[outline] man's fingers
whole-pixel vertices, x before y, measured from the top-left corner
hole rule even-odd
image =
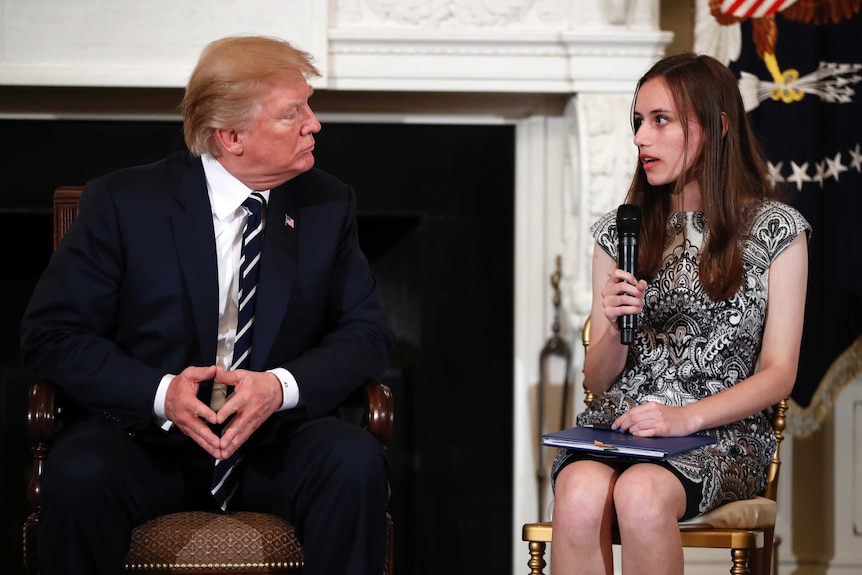
[[[220,383],[224,383],[226,385],[235,385],[242,376],[245,370],[239,370],[227,371],[220,365],[218,366],[214,366],[214,376]]]
[[[218,411],[213,413],[215,416],[214,423],[220,424],[224,423],[238,412],[239,406],[239,401],[236,396],[232,394]]]
[[[216,372],[216,368],[215,364],[210,366],[190,366],[183,370],[181,374],[187,377],[191,380],[197,382],[210,379],[214,377]]]
[[[205,431],[196,430],[193,436],[190,437],[212,454],[216,456],[219,454],[220,448],[220,438],[211,431],[208,427],[204,426]]]
[[[196,418],[190,423],[182,423],[176,422],[181,431],[189,437],[209,454],[218,459],[222,458],[222,452],[220,448],[220,438],[201,420]]]
[[[208,422],[212,424],[218,424],[218,413],[210,408],[210,406],[205,403],[198,401],[198,407],[192,412],[197,416],[195,417],[201,418]]]

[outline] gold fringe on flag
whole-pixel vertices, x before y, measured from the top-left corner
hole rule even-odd
[[[831,365],[818,386],[809,406],[803,408],[790,399],[787,415],[787,432],[794,437],[806,437],[818,429],[831,410],[842,390],[851,382],[858,378],[862,378],[862,336],[859,336]]]

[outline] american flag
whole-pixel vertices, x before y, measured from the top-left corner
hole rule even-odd
[[[783,185],[789,202],[800,210],[812,225],[813,234],[809,247],[809,279],[802,347],[797,381],[792,394],[794,400],[803,407],[810,404],[830,369],[862,334],[862,250],[862,62],[862,14],[857,13],[836,23],[818,25],[793,21],[778,14],[776,19],[777,33],[774,56],[787,84],[778,84],[762,59],[758,57],[752,39],[751,20],[742,23],[742,50],[739,58],[728,65],[741,79],[743,89],[753,80],[769,89],[754,100],[749,115],[762,142],[773,180]],[[781,98],[796,92],[803,93],[801,98]]]
[[[285,225],[291,228],[295,228],[295,220],[289,215],[285,214]]]

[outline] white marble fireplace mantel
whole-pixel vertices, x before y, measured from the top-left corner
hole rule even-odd
[[[211,40],[231,34],[266,34],[287,38],[312,54],[323,73],[318,88],[345,90],[449,91],[574,93],[631,91],[633,81],[670,40],[670,34],[658,31],[658,0],[509,0],[501,3],[472,0],[201,0],[195,2],[111,0],[39,0],[0,0],[0,31],[2,35],[0,85],[162,87],[183,87],[202,47]]]
[[[513,448],[513,571],[523,573],[526,559],[525,544],[520,541],[521,524],[539,519],[534,462],[538,446],[534,411],[530,406],[539,378],[538,357],[553,323],[551,278],[557,254],[562,256],[563,331],[576,351],[572,372],[577,392],[573,401],[581,405],[579,327],[589,310],[589,265],[593,243],[587,228],[597,217],[621,202],[636,162],[628,118],[632,92],[638,78],[662,54],[672,35],[659,29],[659,0],[199,0],[183,2],[172,0],[38,0],[0,0],[0,92],[6,87],[182,88],[205,43],[226,35],[255,33],[287,38],[313,55],[324,76],[313,83],[319,92],[337,94],[344,91],[407,95],[406,113],[358,114],[348,97],[338,101],[337,118],[358,121],[414,121],[417,115],[426,122],[498,122],[516,125],[514,407]],[[487,105],[444,111],[410,110],[409,94],[555,95],[564,103],[551,111],[531,99],[516,117],[496,106],[497,99],[489,96]],[[10,115],[28,113],[25,103]]]

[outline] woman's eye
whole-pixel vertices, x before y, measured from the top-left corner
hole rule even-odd
[[[657,124],[660,125],[666,124],[668,122],[668,118],[663,116],[657,116],[656,121]]]
[[[643,119],[641,118],[634,118],[632,123],[634,132],[637,133],[637,132],[643,123]]]

